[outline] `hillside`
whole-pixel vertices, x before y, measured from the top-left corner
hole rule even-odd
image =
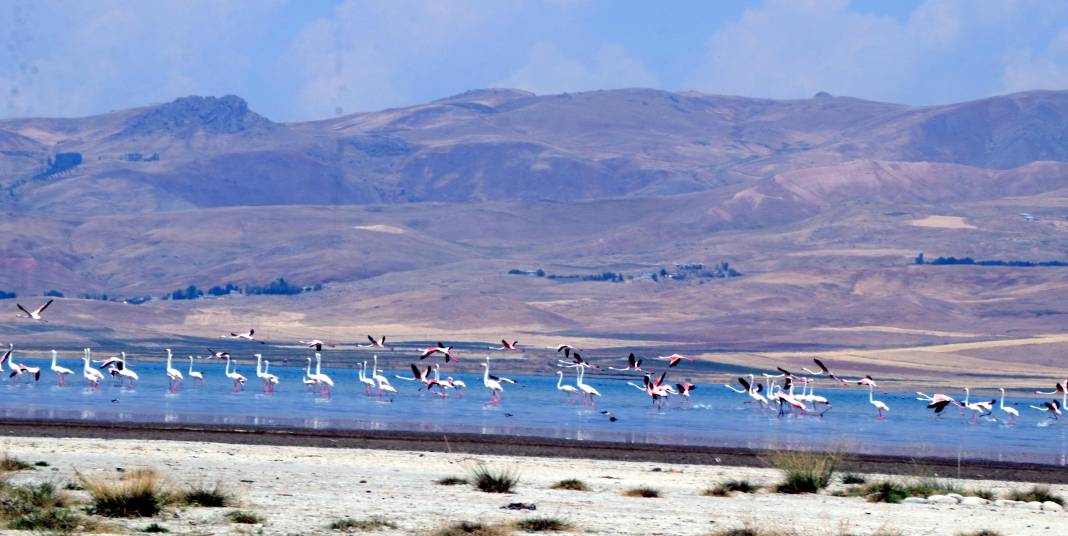
[[[152,341],[172,336],[209,337],[252,324],[278,340],[317,336],[357,341],[372,331],[413,339],[499,340],[506,332],[542,345],[567,337],[596,348],[717,352],[721,360],[806,359],[804,351],[839,352],[844,361],[868,351],[889,351],[885,371],[940,366],[906,348],[951,342],[1025,341],[1058,332],[1068,292],[1068,268],[915,265],[916,254],[1008,261],[1068,261],[1068,92],[1031,92],[923,108],[829,96],[785,101],[634,89],[540,96],[512,89],[477,90],[421,105],[301,123],[277,123],[254,112],[240,97],[193,97],[85,118],[1,120],[0,135],[0,288],[32,304],[48,289],[64,292],[50,325],[0,322],[0,341],[42,345],[41,338],[85,345],[96,340]],[[967,347],[953,358],[993,375],[1015,360],[1051,368],[1068,364],[1055,354],[1064,342],[1020,343],[999,354],[985,346]],[[164,302],[158,298],[189,286],[262,286],[281,277],[300,286],[325,285],[324,290],[291,296],[229,296]],[[677,270],[680,264],[718,265],[726,260],[743,275],[726,279]],[[102,296],[156,298],[140,306],[96,299]],[[595,279],[605,273],[625,275],[619,284]],[[508,274],[539,269],[554,277]]]

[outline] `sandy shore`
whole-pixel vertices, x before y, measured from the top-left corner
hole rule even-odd
[[[532,513],[500,509],[509,502],[535,503],[538,514],[551,515],[571,522],[579,533],[624,534],[702,534],[746,524],[769,527],[793,527],[799,535],[872,534],[880,530],[909,535],[951,535],[963,531],[991,529],[1006,535],[1061,535],[1068,518],[1065,512],[1029,511],[1016,507],[915,504],[871,504],[861,499],[824,495],[740,494],[727,498],[701,496],[703,489],[727,479],[744,479],[769,485],[779,479],[778,471],[761,468],[452,453],[123,439],[7,437],[0,439],[0,449],[29,462],[46,461],[51,466],[18,473],[15,480],[70,481],[76,468],[84,474],[117,474],[117,468],[155,467],[176,483],[221,482],[237,494],[243,508],[265,516],[264,534],[325,534],[329,523],[340,518],[381,516],[394,522],[399,528],[378,534],[420,534],[454,521],[516,521]],[[464,475],[477,463],[518,470],[522,478],[515,494],[486,494],[467,486],[438,486],[435,479]],[[182,508],[155,520],[178,533],[236,533],[249,528],[226,523],[224,509]],[[589,492],[549,490],[550,485],[563,478],[579,478],[594,488]],[[968,480],[959,485],[1001,492],[1024,486],[1019,483]],[[642,485],[660,489],[662,498],[633,498],[621,496],[624,490]],[[119,522],[132,529],[144,528],[150,519]],[[1068,486],[1058,485],[1053,490],[1068,497]]]

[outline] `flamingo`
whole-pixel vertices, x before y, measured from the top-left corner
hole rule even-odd
[[[518,347],[518,340],[509,341],[504,339],[501,339],[502,346],[498,347],[489,347],[489,349],[494,350],[506,350],[510,351],[523,352],[523,350]]]
[[[927,395],[921,392],[915,392],[918,395],[917,400],[925,401],[928,402],[927,408],[934,410],[936,415],[940,415],[949,404],[952,404],[963,409],[963,405],[947,395],[941,394]]]
[[[686,360],[695,361],[695,359],[690,357],[683,356],[676,353],[669,356],[659,356],[655,359],[666,361],[669,361],[668,368],[676,367],[682,360]]]
[[[675,384],[676,392],[681,396],[688,398],[690,398],[690,393],[698,387],[694,384],[687,382]]]
[[[261,370],[262,354],[257,353],[255,356],[257,360],[256,375],[259,378],[263,381],[262,391],[273,393],[274,391],[274,387],[279,381],[278,377],[265,371]]]
[[[624,372],[629,371],[644,372],[641,367],[642,359],[636,358],[635,353],[630,353],[627,358],[628,362],[628,366],[625,368],[607,367],[609,370],[620,371]]]
[[[233,371],[230,370],[231,364],[231,358],[228,354],[226,357],[226,364],[224,372],[226,377],[233,381],[233,392],[236,393],[243,389],[243,386],[247,381],[246,377],[237,372],[235,367]]]
[[[1036,394],[1049,395],[1055,395],[1059,393],[1063,396],[1060,405],[1061,408],[1068,407],[1068,379],[1063,381],[1056,384],[1054,391],[1049,392],[1035,391]]]
[[[1057,400],[1052,400],[1048,402],[1043,402],[1043,406],[1038,406],[1030,405],[1030,407],[1037,410],[1044,411],[1048,412],[1053,419],[1058,419],[1062,413],[1061,405]]]
[[[377,339],[371,335],[367,335],[367,338],[370,342],[370,344],[362,345],[358,345],[358,347],[363,348],[386,348],[386,336],[382,336]],[[389,347],[391,351],[393,347]]]
[[[11,355],[13,351],[13,345],[9,344],[9,349],[0,361],[0,365],[4,361],[6,361],[11,371],[12,371],[9,377],[15,378],[14,382],[17,382],[20,377],[25,373],[33,375],[35,382],[40,380],[40,367],[32,367],[22,364],[16,363]]]
[[[166,367],[166,371],[170,384],[170,392],[176,392],[178,386],[184,382],[183,374],[172,366],[172,352],[170,348],[166,349],[167,356]]]
[[[208,348],[209,356],[208,358],[228,359],[231,355],[227,352],[223,351],[216,351]]]
[[[247,333],[243,332],[241,333],[229,332],[229,338],[242,339],[261,344],[267,344],[263,341],[259,341],[254,338],[255,333],[255,329],[250,329]],[[228,337],[224,335],[223,338]]]
[[[52,349],[52,360],[50,368],[58,377],[58,385],[65,385],[65,377],[73,373],[73,370],[57,365],[57,352]]]
[[[100,383],[103,379],[103,374],[90,366],[90,349],[84,349],[83,362],[83,377],[87,380],[89,388],[92,389],[99,388]]]
[[[429,365],[425,372],[420,370],[418,366],[413,363],[410,366],[413,373],[412,378],[403,377],[395,374],[395,378],[407,381],[418,381],[424,384],[428,391],[434,384],[434,380],[430,378],[431,368]]]
[[[874,385],[869,385],[869,401],[871,405],[877,409],[878,415],[880,419],[885,417],[884,412],[889,413],[889,408],[884,402],[874,399],[873,395],[874,391]]]
[[[1014,419],[1019,416],[1019,412],[1014,408],[1005,406],[1005,388],[999,388],[1001,395],[999,406],[999,409],[1003,412],[1009,415],[1009,422],[1012,423],[1016,420]]]
[[[20,304],[16,303],[18,309],[24,313],[26,318],[43,322],[48,322],[42,316],[43,311],[53,303],[54,299],[49,299],[46,303],[40,306],[33,311],[29,311]],[[23,315],[18,315],[19,317],[23,317]]]
[[[437,346],[425,348],[421,350],[420,358],[421,360],[431,356],[437,353],[442,353],[447,364],[451,359],[452,346],[446,346],[438,341]]]
[[[564,367],[587,367],[599,370],[601,369],[601,367],[585,360],[581,356],[578,352],[572,351],[570,357],[571,361],[557,360],[557,366]]]
[[[194,371],[193,368],[194,357],[191,355],[187,357],[189,358],[189,363],[188,376],[194,379],[199,383],[203,383],[204,377],[202,373],[198,371]]]
[[[755,382],[755,378],[753,374],[749,374],[749,380],[747,381],[741,377],[738,378],[738,382],[745,388],[745,392],[751,399],[750,403],[758,403],[762,406],[766,406],[769,404],[769,400],[760,392],[763,391],[763,385]],[[742,392],[735,390],[732,386],[726,385],[736,392]]]
[[[310,390],[319,384],[318,378],[315,378],[310,369],[312,357],[306,358],[307,362],[307,367],[302,381]]]
[[[986,416],[992,414],[994,400],[987,402],[983,401],[983,402],[970,403],[970,391],[968,387],[964,387],[964,391],[966,394],[966,398],[963,404],[965,408],[972,412],[972,421],[976,420],[980,416]]]
[[[309,348],[314,348],[316,352],[321,352],[324,346],[329,347],[335,347],[335,344],[328,344],[321,340],[317,339],[314,339],[306,341],[304,340],[299,340],[298,342],[305,345]]]
[[[557,371],[558,378],[557,389],[562,392],[572,395],[567,401],[567,403],[574,403],[580,395],[576,387],[569,385],[564,385],[562,384],[564,373],[563,371]]]
[[[555,348],[558,353],[563,352],[566,358],[570,358],[570,353],[574,351],[575,347],[569,344],[561,344],[555,347]],[[554,347],[549,347],[550,350]]]
[[[334,383],[330,377],[324,373],[321,372],[321,354],[318,352],[315,353],[316,365],[316,371],[314,377],[320,386],[324,398],[329,396]]]
[[[115,372],[112,373],[120,377],[120,384],[124,378],[128,382],[128,386],[131,390],[134,386],[134,382],[139,380],[139,375],[135,372],[129,369],[125,352],[120,352],[121,359],[118,363],[119,367],[115,367]]]
[[[450,378],[445,380],[440,379],[439,366],[436,362],[432,367],[434,374],[433,382],[440,388],[440,396],[443,398],[447,398],[447,389],[455,389],[455,386]]]
[[[366,360],[361,363],[357,363],[360,368],[358,375],[359,382],[365,385],[366,391],[366,396],[372,396],[372,389],[375,385],[374,379],[365,376]]]
[[[784,413],[784,404],[788,405],[795,409],[799,410],[803,414],[808,411],[808,407],[793,395],[793,383],[790,376],[787,372],[787,376],[784,381],[785,387],[773,386],[771,391],[772,397],[778,401],[779,405],[779,414],[781,417]],[[776,387],[779,389],[776,392]]]
[[[480,364],[484,369],[483,385],[492,392],[492,398],[490,404],[495,406],[499,404],[500,399],[499,395],[504,389],[500,381],[491,378],[489,372],[489,366],[488,361]]]
[[[380,397],[383,390],[392,394],[396,393],[396,389],[392,387],[387,377],[379,373],[377,366],[377,357],[376,353],[373,357],[373,361],[371,379],[375,381],[377,385],[378,394]]]
[[[577,387],[584,393],[583,405],[585,406],[588,404],[595,409],[595,398],[602,395],[593,387],[583,383],[584,371],[586,367],[578,367],[578,373],[576,383]]]
[[[849,383],[848,381],[832,373],[826,365],[818,358],[813,358],[813,360],[820,370],[818,371],[814,371],[803,367],[802,370],[811,375],[816,376],[826,375],[826,376],[843,384]]]

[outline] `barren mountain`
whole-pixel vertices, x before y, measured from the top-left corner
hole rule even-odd
[[[283,340],[310,334],[355,340],[372,330],[417,339],[497,340],[507,332],[546,343],[566,337],[595,348],[680,349],[744,363],[782,351],[838,351],[845,362],[865,351],[886,352],[885,371],[939,366],[910,347],[961,341],[977,342],[952,357],[995,375],[1003,361],[1026,360],[1051,368],[1066,364],[1047,352],[1064,342],[1030,339],[1058,332],[1068,292],[1068,269],[1049,261],[1068,261],[1068,92],[1030,92],[942,106],[916,107],[828,96],[786,101],[634,89],[541,96],[518,90],[494,89],[469,92],[421,105],[287,125],[259,116],[239,97],[193,97],[85,118],[1,120],[0,134],[0,288],[33,303],[47,289],[65,293],[46,328],[17,321],[0,323],[0,341],[30,342],[44,330],[65,341],[157,339],[171,335],[207,336],[253,324]],[[226,295],[209,299],[159,301],[187,285],[257,287],[279,278],[324,289],[291,296]],[[918,253],[998,264],[915,264]],[[997,356],[985,343],[1024,340]],[[139,306],[100,300],[108,298],[155,298]],[[726,261],[742,276],[719,278],[720,263]]]

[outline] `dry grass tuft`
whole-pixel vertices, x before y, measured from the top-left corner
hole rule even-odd
[[[380,518],[375,517],[366,519],[359,519],[347,518],[335,521],[328,526],[329,529],[348,532],[355,531],[367,532],[368,531],[374,531],[382,529],[396,529],[397,525],[390,521]]]
[[[729,480],[707,489],[701,494],[705,496],[727,497],[732,496],[734,492],[751,493],[758,491],[761,487],[753,484],[745,480]]]
[[[5,452],[0,457],[0,471],[9,472],[19,471],[32,469],[34,467],[26,462]]]
[[[233,523],[240,524],[262,524],[265,522],[265,518],[254,513],[239,510],[235,510],[226,515],[226,519]]]
[[[1065,500],[1061,497],[1053,493],[1051,489],[1047,486],[1036,485],[1027,490],[1014,490],[1007,494],[1007,498],[1012,500],[1028,502],[1053,502],[1062,506],[1065,506]]]
[[[558,532],[571,530],[574,527],[569,523],[558,518],[546,516],[538,516],[536,517],[529,517],[515,523],[516,528],[525,532]]]
[[[165,490],[163,479],[156,470],[149,468],[143,468],[124,473],[120,478],[78,476],[81,485],[91,496],[91,512],[106,517],[149,517],[158,514],[164,505],[174,499]]]
[[[47,483],[12,485],[6,482],[0,482],[0,517],[10,529],[32,531],[42,533],[66,534],[79,530],[88,530],[95,528],[95,524],[70,508],[72,504],[68,496],[55,488],[52,483]]]
[[[591,489],[586,483],[578,479],[565,479],[553,484],[549,489],[560,490],[583,491],[590,491]]]
[[[179,494],[178,501],[184,504],[192,506],[209,507],[228,507],[236,505],[236,500],[232,493],[228,492],[218,481],[214,485],[210,486],[199,484],[192,485],[187,489]]]
[[[660,491],[657,489],[645,486],[639,486],[639,487],[626,490],[623,492],[623,496],[629,497],[658,498],[661,496]]]
[[[494,524],[489,525],[476,522],[463,521],[449,525],[431,533],[430,536],[508,536],[513,533],[512,529],[506,525]]]
[[[468,484],[468,479],[461,477],[445,477],[435,481],[435,484],[440,485],[447,486],[460,485],[464,485]]]

